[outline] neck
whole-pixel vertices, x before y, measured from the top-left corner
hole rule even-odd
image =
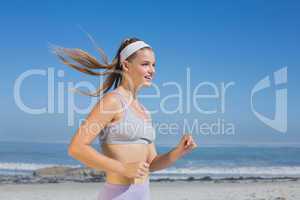
[[[139,87],[135,86],[131,86],[131,84],[129,84],[129,82],[125,80],[124,81],[123,79],[120,85],[120,86],[122,89],[126,94],[127,96],[128,94],[129,98],[133,98],[133,100],[136,100],[137,99],[137,95],[139,90]]]

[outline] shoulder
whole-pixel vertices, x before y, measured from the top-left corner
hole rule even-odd
[[[110,110],[115,111],[121,108],[121,104],[120,101],[115,93],[111,92],[109,92],[102,96],[98,102],[97,101],[96,107],[100,109],[101,110]]]
[[[149,110],[144,104],[140,103],[140,104],[144,111],[150,115],[151,115],[151,112]]]

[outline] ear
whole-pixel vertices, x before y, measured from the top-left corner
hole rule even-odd
[[[128,72],[129,64],[130,63],[126,60],[122,62],[122,70]]]

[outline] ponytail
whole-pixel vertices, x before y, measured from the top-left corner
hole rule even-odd
[[[89,75],[98,76],[107,76],[104,81],[97,90],[92,93],[85,92],[78,90],[76,91],[81,94],[89,96],[99,96],[106,93],[112,88],[117,88],[120,84],[122,80],[122,65],[120,62],[120,52],[128,45],[132,43],[140,40],[137,38],[130,38],[123,41],[120,46],[114,58],[110,64],[106,55],[101,48],[97,48],[104,63],[104,64],[100,63],[96,58],[92,56],[88,53],[82,50],[77,48],[71,49],[72,48],[57,47],[53,48],[53,52],[59,59],[62,63],[76,70]],[[134,54],[127,58],[131,59],[135,56]],[[101,72],[98,72],[99,69],[105,71]]]

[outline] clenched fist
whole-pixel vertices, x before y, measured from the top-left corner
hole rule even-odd
[[[178,151],[180,155],[181,156],[182,156],[189,152],[197,147],[197,145],[190,134],[184,134],[181,139],[179,143],[176,147],[176,148]]]
[[[138,178],[142,178],[148,175],[149,171],[149,164],[146,162],[133,162],[131,163],[124,163],[123,166],[124,166],[123,175],[127,177],[128,178],[134,178],[132,179]]]

